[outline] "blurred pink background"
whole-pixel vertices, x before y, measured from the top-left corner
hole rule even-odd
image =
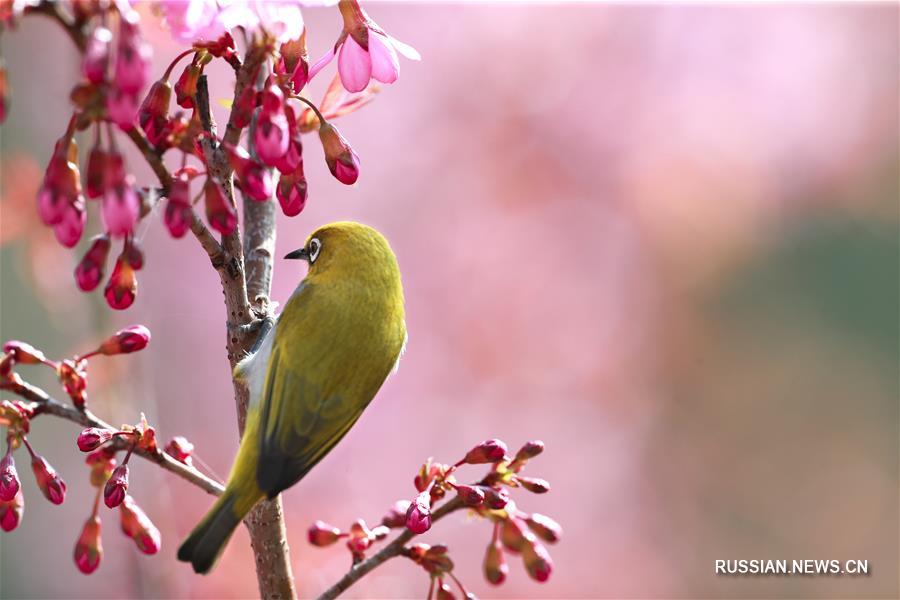
[[[458,575],[479,598],[898,597],[898,376],[897,372],[898,10],[896,5],[829,6],[371,5],[371,14],[387,31],[422,51],[422,63],[403,62],[400,80],[368,106],[338,123],[363,160],[359,184],[349,189],[331,179],[314,138],[305,143],[311,201],[299,217],[279,220],[277,256],[297,248],[314,228],[335,219],[354,219],[376,226],[392,241],[405,278],[410,342],[400,367],[344,442],[284,498],[295,575],[303,597],[315,596],[349,568],[343,548],[313,549],[305,541],[306,527],[317,518],[345,528],[358,516],[374,524],[396,499],[413,497],[412,477],[425,457],[451,463],[477,441],[498,436],[514,447],[531,438],[544,439],[548,450],[527,469],[554,486],[546,496],[515,493],[521,508],[554,516],[566,530],[562,542],[550,548],[556,567],[548,584],[531,582],[515,556],[507,584],[493,589],[479,569],[490,525],[457,513],[422,538],[449,544]],[[163,438],[185,434],[216,473],[226,475],[237,443],[218,279],[193,239],[170,240],[159,218],[145,219],[141,232],[148,258],[135,307],[114,315],[98,295],[79,294],[69,273],[80,254],[58,248],[28,212],[53,141],[65,128],[78,65],[69,40],[47,19],[32,16],[2,39],[12,90],[11,116],[2,129],[2,339],[26,339],[56,357],[84,349],[120,325],[142,322],[154,332],[150,351],[113,360],[91,377],[92,407],[113,423],[136,422],[142,409]],[[163,532],[163,549],[158,556],[142,557],[118,531],[117,517],[103,512],[105,557],[97,573],[78,574],[70,555],[92,497],[72,423],[38,419],[32,438],[70,484],[66,504],[55,508],[41,499],[21,459],[27,506],[22,526],[0,537],[0,596],[11,598],[89,597],[246,598],[258,593],[247,535],[240,529],[214,573],[201,579],[174,558],[177,545],[212,502],[206,494],[143,462],[134,463],[131,492]],[[715,558],[869,559],[868,577],[715,577]],[[347,598],[423,598],[428,576],[406,560],[394,560],[350,590]],[[311,56],[331,45],[341,25],[336,9],[306,10]],[[296,262],[277,260],[273,296],[283,303],[305,272]],[[153,24],[156,76],[180,49]],[[218,64],[209,73],[214,98],[230,98],[232,77]],[[129,161],[145,184],[153,179],[134,155]],[[333,67],[312,86],[317,100]],[[42,372],[33,379],[56,391]]]

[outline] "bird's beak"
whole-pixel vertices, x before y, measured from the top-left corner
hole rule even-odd
[[[309,256],[306,248],[301,248],[291,252],[284,256],[284,259],[297,259],[308,260]]]

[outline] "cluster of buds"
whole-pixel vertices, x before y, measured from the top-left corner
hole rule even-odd
[[[46,499],[53,504],[58,505],[64,502],[66,494],[66,483],[46,459],[35,451],[25,435],[24,430],[20,423],[23,420],[28,421],[33,415],[33,409],[20,404],[4,401],[0,406],[0,424],[7,425],[7,443],[6,452],[0,463],[0,528],[7,532],[14,530],[20,524],[24,514],[24,498],[13,454],[14,449],[24,445],[30,454],[32,470],[36,483]]]
[[[145,554],[156,554],[161,546],[160,532],[128,493],[129,481],[128,461],[136,448],[152,453],[158,453],[155,432],[141,414],[141,422],[136,426],[124,425],[119,431],[94,427],[83,430],[77,438],[78,449],[88,454],[85,462],[90,470],[90,482],[97,490],[91,513],[85,523],[74,550],[74,563],[83,574],[90,574],[97,569],[102,558],[101,525],[99,510],[101,496],[109,509],[119,508],[121,531],[134,542],[139,551]],[[121,464],[117,464],[116,455],[119,449],[118,439],[127,444],[128,449]]]
[[[73,116],[64,135],[56,142],[54,150],[45,172],[42,184],[39,190],[37,200],[39,216],[47,226],[52,227],[58,241],[66,247],[74,247],[82,237],[86,221],[86,211],[78,164],[78,149],[74,137],[76,120]]]
[[[117,332],[105,340],[95,349],[85,354],[60,361],[48,360],[43,352],[24,342],[18,341],[8,341],[2,347],[3,352],[0,356],[0,389],[10,389],[16,392],[22,384],[18,374],[13,371],[16,364],[39,364],[53,369],[61,385],[76,407],[84,408],[87,398],[87,367],[89,359],[101,355],[109,356],[136,352],[146,347],[151,337],[150,331],[143,325],[133,325]]]
[[[491,439],[474,446],[457,463],[445,464],[427,460],[412,480],[418,494],[411,500],[398,500],[384,516],[379,527],[369,531],[361,519],[347,532],[317,520],[309,530],[308,539],[314,546],[328,546],[345,537],[355,563],[364,559],[364,553],[374,542],[383,538],[389,529],[405,529],[415,534],[426,533],[433,525],[436,504],[453,495],[456,505],[446,504],[446,512],[462,507],[493,523],[493,534],[484,559],[484,576],[489,583],[496,585],[503,583],[508,575],[505,553],[521,554],[528,575],[540,582],[547,581],[552,571],[552,561],[543,542],[554,543],[561,538],[561,528],[552,518],[536,513],[529,514],[520,510],[508,491],[520,488],[536,494],[547,493],[551,486],[543,479],[525,476],[522,472],[529,461],[545,449],[541,441],[528,441],[512,457],[501,440]],[[448,581],[454,582],[464,598],[473,598],[453,573],[453,564],[444,545],[417,544],[404,550],[404,555],[423,567],[432,579],[427,598],[451,599],[456,597]],[[473,484],[464,484],[457,481],[455,474],[463,465],[490,465],[490,470],[483,478]]]

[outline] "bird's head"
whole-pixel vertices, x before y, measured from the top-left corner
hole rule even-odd
[[[303,259],[309,263],[309,277],[360,275],[380,275],[391,277],[398,273],[396,258],[387,241],[379,232],[368,226],[353,222],[337,222],[322,226],[309,236],[303,247],[286,255],[284,259]]]

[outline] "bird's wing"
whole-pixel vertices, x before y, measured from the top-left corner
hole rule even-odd
[[[277,325],[260,400],[260,451],[257,468],[257,484],[271,498],[303,477],[346,433],[356,421],[383,381],[392,364],[388,363],[381,370],[366,359],[368,353],[360,354],[357,336],[345,315],[335,315],[335,305],[318,296],[314,286],[307,286],[289,301],[298,305],[282,314]],[[328,331],[330,335],[314,338],[304,333],[313,331]]]

